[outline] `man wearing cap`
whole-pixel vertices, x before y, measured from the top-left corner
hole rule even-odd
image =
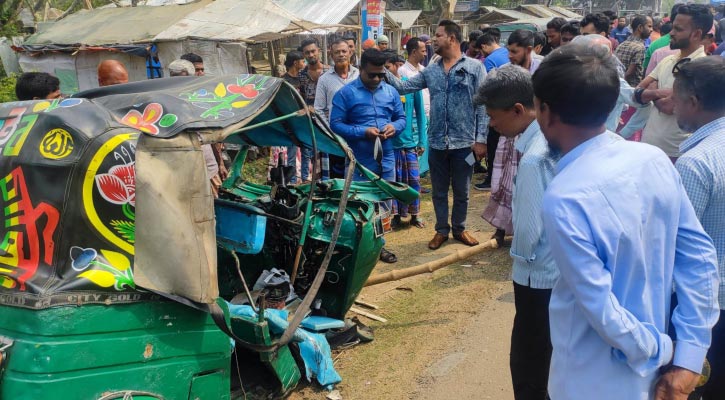
[[[387,36],[385,35],[380,35],[377,40],[377,46],[380,51],[385,51],[388,49],[389,45],[389,40]]]

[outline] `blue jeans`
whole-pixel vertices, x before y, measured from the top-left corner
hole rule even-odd
[[[464,160],[472,153],[471,147],[451,150],[442,150],[430,149],[428,156],[432,189],[432,198],[436,219],[435,229],[437,233],[448,236],[451,230],[456,234],[462,233],[465,229],[469,197],[470,185],[474,167]],[[448,196],[449,187],[453,188],[453,202],[450,225],[448,221],[449,212]]]
[[[295,172],[292,178],[289,183],[293,184],[297,184],[297,177],[296,173],[297,173],[296,167],[297,161],[296,155],[298,150],[297,146],[291,145],[293,146],[287,146],[287,166],[293,167]]]
[[[304,146],[301,150],[301,177],[302,181],[306,181],[311,180],[310,173],[310,163],[314,160],[314,156],[313,152],[311,148]],[[329,167],[329,156],[325,153],[320,153],[321,165],[321,170],[322,180],[326,180],[330,178]]]

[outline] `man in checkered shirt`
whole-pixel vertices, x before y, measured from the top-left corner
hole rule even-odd
[[[650,17],[642,16],[637,16],[632,19],[632,32],[631,36],[617,47],[614,54],[626,68],[625,75],[625,79],[632,87],[636,87],[643,78],[643,65],[646,49],[644,42],[651,34],[653,21]]]
[[[703,57],[684,63],[676,70],[673,91],[674,110],[678,125],[688,131],[694,132],[691,136],[680,144],[681,156],[676,163],[676,167],[680,174],[686,191],[691,201],[697,216],[706,232],[711,236],[717,251],[720,278],[719,305],[721,310],[720,319],[712,330],[712,343],[707,356],[712,368],[711,377],[705,388],[704,400],[725,399],[725,324],[723,320],[725,305],[725,95],[725,59],[721,57]]]

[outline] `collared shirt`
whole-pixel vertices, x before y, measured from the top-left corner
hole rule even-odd
[[[548,389],[552,399],[578,399],[586,392],[586,399],[651,399],[660,367],[670,363],[694,371],[700,371],[711,340],[711,329],[718,319],[717,293],[718,289],[717,262],[714,246],[700,224],[672,163],[660,150],[648,145],[625,141],[608,130],[581,144],[563,156],[557,164],[557,174],[549,185],[543,201],[543,221],[560,276],[552,292],[549,309],[553,351]],[[677,333],[678,341],[675,349],[667,331],[670,318]],[[671,313],[669,300],[676,286],[679,305]]]
[[[476,60],[463,56],[446,72],[444,68],[442,58],[435,62],[430,64],[419,74],[406,81],[398,79],[388,72],[387,79],[402,95],[427,88],[430,90],[431,104],[429,133],[428,138],[430,147],[438,150],[466,148],[472,146],[474,142],[485,143],[488,131],[488,118],[484,106],[475,106],[473,100],[478,88],[485,80],[486,72],[482,64]]]
[[[300,83],[300,91],[302,96],[305,101],[306,105],[310,106],[314,106],[316,93],[316,87],[318,83],[319,77],[318,80],[314,80],[310,77],[309,72],[309,65],[302,70],[301,69],[299,77]],[[323,64],[322,69],[321,77],[330,67]]]
[[[661,61],[669,55],[678,54],[680,50],[676,50],[671,49],[669,45],[659,49],[652,54],[649,63],[646,68],[645,75],[648,76]]]
[[[513,259],[513,281],[518,284],[537,289],[551,289],[558,278],[558,273],[548,241],[544,233],[544,228],[541,211],[544,193],[554,174],[556,161],[550,154],[547,143],[535,119],[520,136],[515,144],[516,150],[523,154],[518,166],[517,174],[514,180],[513,198],[512,202],[514,235],[510,253]]]
[[[676,166],[697,216],[706,232],[710,235],[717,251],[720,277],[719,304],[721,310],[725,309],[725,116],[703,126],[694,133],[679,146],[683,154],[677,161]]]
[[[334,67],[328,69],[325,73],[321,75],[317,83],[314,105],[315,111],[329,122],[329,116],[332,106],[332,100],[337,91],[347,84],[353,81],[359,77],[359,70],[350,64],[346,79],[337,73]]]
[[[399,70],[400,75],[405,78],[409,79],[417,75],[426,68],[420,63],[417,68],[407,61]],[[430,95],[428,89],[423,89],[422,92],[425,108],[425,115],[430,117]]]
[[[653,145],[661,149],[670,157],[676,157],[680,156],[679,149],[680,144],[691,134],[679,128],[675,116],[662,113],[655,108],[651,110],[649,118],[642,134],[642,142]],[[673,66],[680,60],[680,53],[666,57],[661,61],[649,76],[656,80],[659,89],[672,89],[675,79],[672,73]],[[697,50],[687,57],[691,59],[706,57],[703,47],[701,45]]]
[[[330,119],[330,125],[333,131],[344,138],[352,149],[357,161],[367,168],[382,176],[393,171],[392,181],[394,178],[394,156],[392,138],[381,142],[384,154],[382,168],[374,158],[374,142],[365,137],[365,130],[370,127],[376,127],[382,131],[386,125],[391,124],[395,127],[397,136],[406,126],[406,119],[399,93],[391,86],[382,81],[375,91],[371,91],[364,86],[359,78],[337,91],[334,97]],[[356,171],[356,179],[361,178]]]
[[[625,67],[626,71],[633,63],[635,66],[635,73],[627,78],[627,82],[631,85],[636,87],[642,79],[643,75],[643,68],[642,66],[646,50],[645,45],[643,40],[633,35],[619,45],[614,52],[614,54],[621,62]]]

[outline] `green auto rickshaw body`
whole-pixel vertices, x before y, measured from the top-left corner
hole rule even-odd
[[[382,243],[379,203],[394,197],[408,202],[417,195],[412,189],[382,181],[366,170],[372,182],[351,184],[349,180],[330,180],[320,184],[281,188],[250,183],[242,172],[245,151],[241,151],[215,203],[201,150],[204,144],[224,142],[250,146],[307,146],[346,158],[354,165],[354,157],[345,143],[307,109],[296,91],[282,80],[256,75],[159,79],[87,91],[74,98],[0,104],[0,209],[3,213],[0,232],[0,399],[61,399],[227,399],[235,396],[230,382],[238,383],[238,365],[262,361],[278,379],[283,394],[295,386],[301,375],[287,343],[271,333],[265,318],[230,318],[224,305],[244,297],[243,277],[250,289],[262,271],[275,267],[295,276],[295,290],[301,296],[331,317],[343,318],[375,265]],[[231,251],[240,247],[218,238],[214,209],[231,205],[235,212],[227,226],[254,223],[264,245],[251,251]],[[222,330],[226,327],[251,352],[233,354],[234,345]],[[282,213],[275,196],[283,191],[297,206]],[[223,311],[222,325],[211,310]]]

